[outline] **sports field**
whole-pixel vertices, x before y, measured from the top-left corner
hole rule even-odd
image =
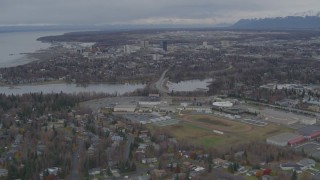
[[[218,148],[223,147],[227,148],[231,146],[239,143],[248,142],[256,140],[260,140],[264,141],[267,137],[283,132],[287,132],[292,130],[285,127],[274,124],[269,124],[263,127],[259,127],[219,117],[212,115],[184,115],[179,118],[181,120],[179,124],[166,127],[162,127],[169,131],[170,131],[173,136],[179,140],[183,140],[194,144],[201,145],[208,147],[213,147]],[[219,134],[212,132],[215,130],[221,131],[225,134]]]
[[[243,123],[230,120],[218,116],[204,115],[185,115],[181,117],[182,120],[206,129],[213,130],[218,130],[224,132],[246,132],[251,130],[252,129],[251,125],[245,124]]]

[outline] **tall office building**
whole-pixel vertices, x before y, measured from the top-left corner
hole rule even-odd
[[[131,53],[131,49],[129,45],[125,45],[124,48],[124,53],[126,54],[130,54]]]
[[[161,45],[160,43],[161,48],[165,51],[167,51],[167,41],[161,41]]]
[[[141,41],[141,48],[145,48],[145,49],[149,47],[149,41]]]

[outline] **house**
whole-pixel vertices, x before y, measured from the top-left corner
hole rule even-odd
[[[216,165],[223,166],[226,162],[227,164],[227,161],[219,158],[215,158],[217,159],[213,159],[213,163]]]
[[[111,170],[112,175],[116,178],[119,178],[121,176],[118,169],[113,169],[115,170]]]
[[[138,147],[138,151],[140,149],[145,150],[148,146],[148,145],[144,143],[140,143]]]
[[[263,175],[270,175],[272,171],[271,169],[264,169],[263,171]]]
[[[190,162],[183,162],[183,166],[188,169],[191,169],[193,166],[194,165]]]
[[[316,173],[313,177],[312,180],[320,180],[320,172]]]
[[[37,145],[37,155],[42,155],[44,152],[46,148],[46,145],[42,144],[38,144],[40,145]]]
[[[196,171],[194,172],[198,172],[206,170],[205,169],[205,168],[198,166],[192,170]]]
[[[273,176],[267,175],[263,175],[261,178],[261,180],[274,180],[275,178]]]
[[[61,170],[61,168],[56,167],[53,167],[45,169],[42,173],[39,174],[40,179],[43,179],[44,174],[46,171],[49,175],[53,176],[57,176],[58,174]]]
[[[137,180],[151,180],[151,176],[149,175],[144,175],[143,176],[139,176],[138,175]]]
[[[234,155],[235,158],[239,158],[243,157],[244,153],[244,151],[238,151],[240,152],[236,152]]]
[[[303,159],[298,162],[297,161],[297,165],[303,166],[302,167],[302,169],[312,168],[315,167],[316,162],[312,159],[304,158],[306,159]]]
[[[48,168],[47,171],[50,173],[48,174],[52,174],[56,176],[57,176],[59,172],[61,169],[62,168],[54,167],[50,167],[52,168]]]
[[[87,151],[87,152],[89,156],[93,156],[96,150],[96,148],[92,145],[90,145],[90,146]]]
[[[98,175],[100,175],[101,171],[100,168],[94,168],[89,170],[89,175],[94,177]]]
[[[155,177],[155,179],[160,179],[166,176],[167,174],[165,170],[155,169],[154,169],[151,174],[152,174],[153,177]]]
[[[290,170],[298,172],[296,173],[300,173],[302,172],[302,168],[303,166],[297,164],[291,163],[282,163],[284,164],[280,164],[280,168],[283,170]]]
[[[248,171],[244,166],[240,166],[238,169],[238,172],[242,174],[246,173]]]
[[[125,139],[123,137],[116,135],[115,135],[111,137],[111,140],[114,141],[122,141]]]
[[[8,174],[8,170],[6,169],[0,169],[0,177],[6,177]]]
[[[158,161],[157,158],[143,158],[141,162],[144,164],[156,163]]]

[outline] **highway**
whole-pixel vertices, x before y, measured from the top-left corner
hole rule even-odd
[[[172,66],[171,66],[165,70],[160,77],[158,81],[154,83],[153,87],[159,91],[161,93],[165,94],[169,93],[169,91],[165,86],[165,84],[164,84],[166,80],[165,77],[166,73],[170,70]]]

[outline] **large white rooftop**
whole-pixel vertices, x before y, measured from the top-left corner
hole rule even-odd
[[[213,106],[222,107],[232,107],[233,105],[234,104],[229,101],[224,101],[222,102],[216,102],[212,103]]]

